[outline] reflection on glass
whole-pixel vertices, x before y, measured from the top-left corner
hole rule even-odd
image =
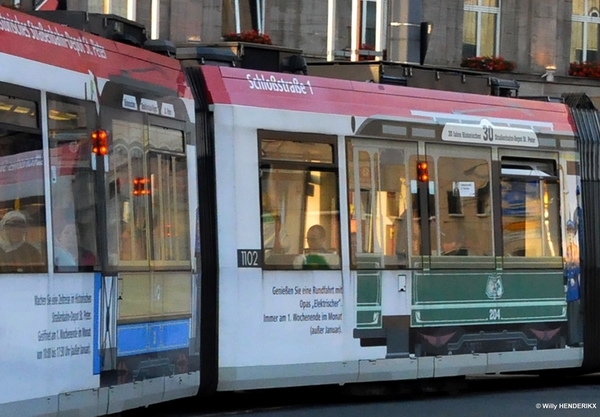
[[[261,150],[263,158],[279,160],[305,162],[328,163],[333,163],[333,150],[332,145],[328,144],[310,143],[279,140],[273,140],[263,139],[261,142]]]
[[[416,214],[408,210],[417,201],[416,194],[411,194],[411,181],[415,184],[416,167],[415,162],[411,160],[413,175],[409,175],[409,158],[416,153],[416,146],[407,146],[403,148],[396,146],[388,148],[374,146],[370,147],[350,144],[348,148],[348,184],[350,203],[349,217],[350,221],[351,255],[352,266],[356,268],[377,269],[407,267],[411,255],[419,254],[419,234],[418,221]]]
[[[62,271],[92,270],[97,261],[96,250],[96,231],[95,202],[93,185],[94,181],[90,159],[91,155],[90,132],[87,125],[87,112],[85,107],[78,104],[56,100],[48,100],[48,120],[50,143],[51,186],[53,213],[54,257],[55,270]]]
[[[452,157],[443,157],[438,157],[437,166],[439,175],[437,179],[439,208],[439,237],[436,228],[431,227],[431,242],[438,242],[439,253],[432,249],[432,254],[462,256],[491,256],[493,237],[492,230],[491,205],[489,189],[490,173],[489,162],[483,159]]]
[[[187,168],[185,158],[169,155],[151,154],[150,160],[151,180],[150,196],[152,203],[152,221],[153,227],[152,240],[154,261],[185,261],[190,259],[190,250],[189,243],[190,235],[188,211],[189,207],[188,201]]]
[[[587,26],[587,34],[586,57],[586,61],[597,61],[600,57],[598,54],[598,46],[599,26],[598,24],[588,23]]]
[[[108,223],[109,261],[111,265],[118,265],[123,262],[128,263],[148,260],[146,232],[148,223],[147,213],[148,207],[147,198],[140,194],[134,194],[137,186],[133,181],[146,177],[144,170],[143,124],[119,120],[114,120],[112,124],[112,134],[113,140],[112,151],[109,159],[111,171],[107,176],[108,198],[108,205],[107,209]],[[148,189],[146,184],[143,189]]]
[[[22,132],[17,129],[0,128],[0,192],[0,272],[6,273],[21,272],[43,272],[47,269],[46,254],[46,234],[44,188],[44,178],[41,135]]]
[[[573,15],[579,15],[581,16],[586,15],[585,10],[585,1],[587,0],[572,0]]]
[[[37,106],[35,102],[18,98],[0,95],[0,123],[16,125],[25,127],[36,128],[38,127],[37,111]]]
[[[496,54],[496,42],[497,36],[496,32],[500,10],[499,5],[499,0],[480,0],[478,1],[465,1],[464,6],[463,31],[463,58],[468,58],[476,56],[490,56]]]
[[[480,51],[478,55],[485,56],[492,56],[496,54],[495,42],[496,38],[496,22],[497,14],[483,13],[481,15],[481,20]]]
[[[504,250],[505,256],[536,257],[546,256],[551,257],[561,256],[562,249],[560,241],[559,216],[559,188],[557,183],[535,179],[503,178],[502,183],[502,217]]]
[[[477,17],[475,12],[471,11],[465,11],[463,21],[463,58],[468,58],[477,56]]]
[[[263,246],[265,265],[286,268],[321,269],[336,269],[340,268],[339,247],[339,216],[337,200],[337,175],[333,172],[297,169],[262,168],[261,173]]]
[[[579,62],[583,61],[583,31],[584,29],[583,22],[572,22],[571,48],[570,62]]]

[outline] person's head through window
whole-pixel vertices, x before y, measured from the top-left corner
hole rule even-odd
[[[0,264],[2,264],[2,270],[8,272],[25,272],[42,271],[44,267],[41,255],[37,248],[27,241],[27,236],[28,224],[25,214],[17,210],[7,212],[0,222]]]
[[[307,252],[311,253],[320,252],[328,252],[325,246],[326,242],[326,232],[324,227],[320,225],[313,225],[308,229],[307,234],[307,244],[308,248]]]
[[[9,251],[14,250],[21,246],[26,241],[27,229],[27,223],[26,216],[18,210],[8,212],[0,222],[0,230],[2,230],[2,236],[3,240],[2,245],[4,250],[8,252]]]

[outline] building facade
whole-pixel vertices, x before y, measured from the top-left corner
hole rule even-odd
[[[0,0],[4,3],[25,7],[40,7],[51,2],[62,8],[100,13],[113,13],[136,21],[146,26],[150,38],[168,39],[176,43],[195,42],[210,43],[219,42],[225,34],[253,29],[269,34],[274,44],[302,50],[309,60],[342,60],[381,59],[400,62],[424,63],[431,66],[460,67],[463,59],[478,56],[501,56],[517,65],[514,74],[522,80],[542,83],[579,84],[595,86],[597,82],[568,76],[570,63],[600,60],[600,0],[297,0],[52,0]],[[547,94],[550,87],[528,91],[533,94]],[[427,47],[425,59],[421,51],[426,39]]]

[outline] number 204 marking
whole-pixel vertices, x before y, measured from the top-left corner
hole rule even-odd
[[[489,320],[500,320],[501,318],[500,309],[498,308],[496,309],[489,309]]]

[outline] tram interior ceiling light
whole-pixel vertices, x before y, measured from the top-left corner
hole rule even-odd
[[[26,107],[23,107],[19,106],[13,109],[14,114],[15,113],[22,114],[28,114],[30,111],[30,109]]]
[[[62,112],[55,110],[50,110],[49,113],[49,117],[51,120],[62,121],[74,120],[78,118],[77,114]]]

